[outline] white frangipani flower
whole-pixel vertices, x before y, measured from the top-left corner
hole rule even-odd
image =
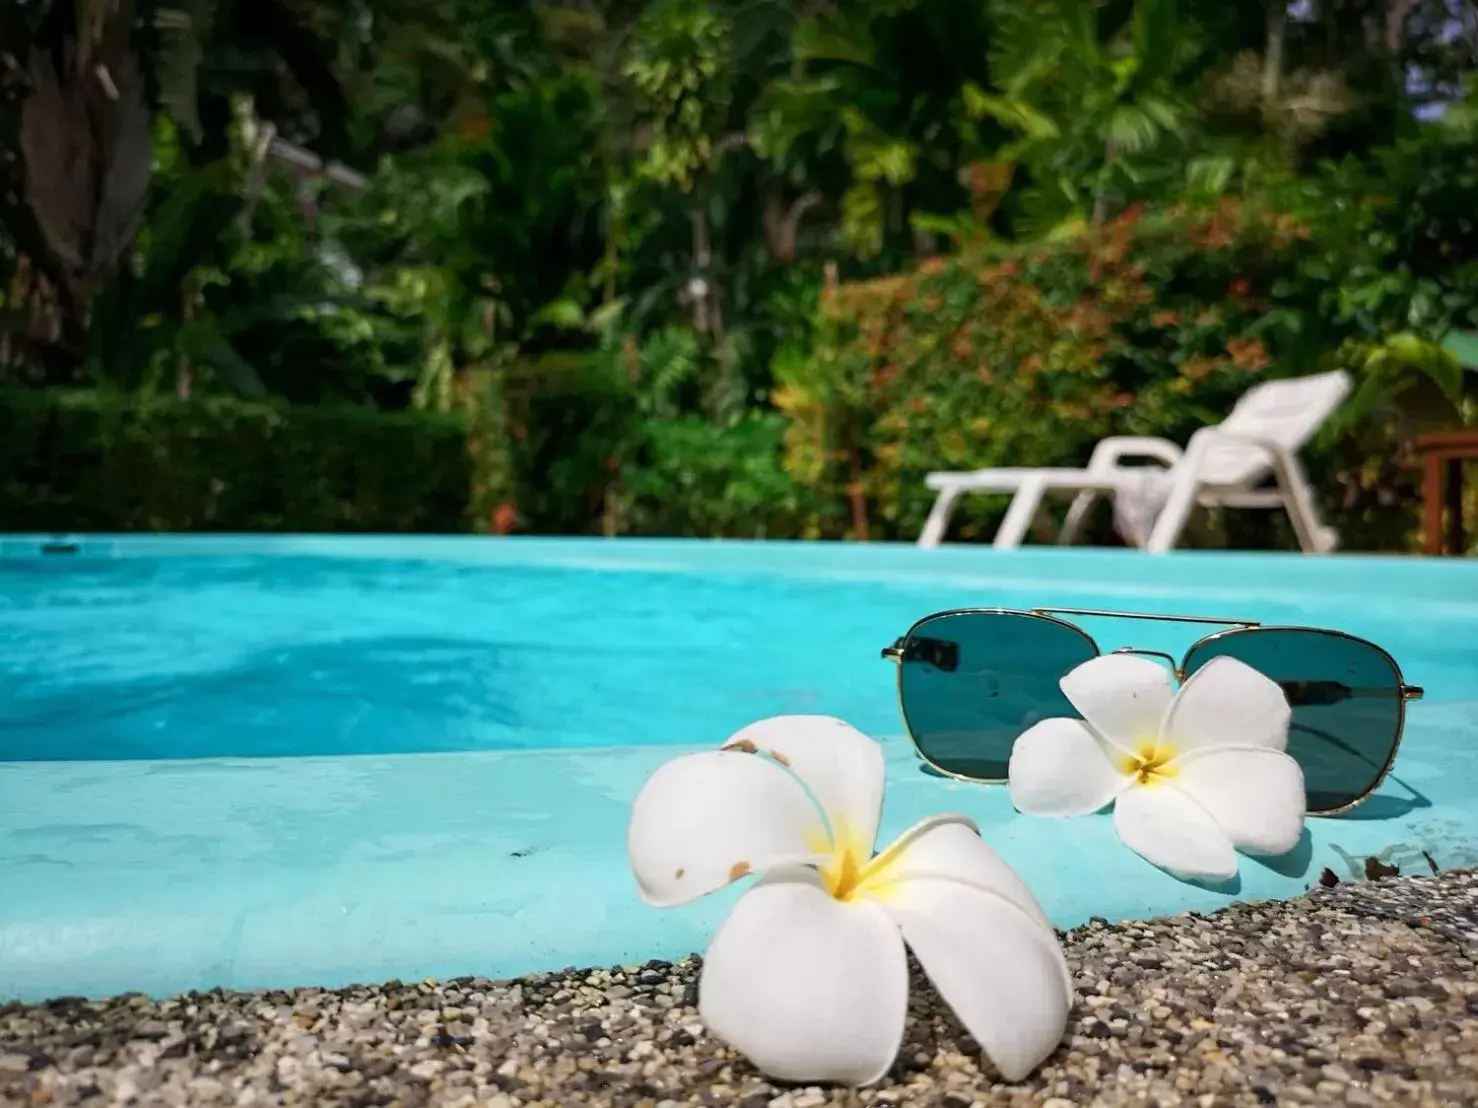
[[[1006,1079],[1021,1080],[1052,1052],[1063,1035],[1072,1001],[1071,980],[1055,935],[1034,896],[963,815],[940,815],[917,824],[879,854],[872,853],[884,793],[884,759],[880,745],[835,717],[782,715],[737,731],[721,750],[677,757],[653,773],[634,802],[628,838],[629,857],[643,900],[660,907],[680,905],[754,873],[761,879],[742,895],[706,951],[699,983],[699,1012],[707,1027],[772,1077],[799,1082],[873,1083],[889,1070],[902,1044],[907,1003],[906,941],[947,1003]]]
[[[1126,846],[1176,877],[1225,881],[1238,873],[1237,850],[1256,855],[1280,855],[1292,850],[1301,837],[1306,804],[1302,770],[1285,751],[1292,712],[1281,686],[1244,663],[1228,656],[1217,657],[1196,671],[1176,693],[1168,669],[1140,655],[1110,654],[1082,663],[1060,680],[1062,691],[1084,719],[1052,718],[1037,723],[1016,739],[1008,766],[1009,790],[1014,806],[1023,813],[1066,817],[1087,815],[1114,803],[1114,829]]]

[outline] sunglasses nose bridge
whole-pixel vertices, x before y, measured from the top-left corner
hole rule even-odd
[[[1184,680],[1177,659],[1171,655],[1163,651],[1130,647],[1122,647],[1109,652],[1113,654],[1128,654],[1162,659],[1167,662],[1172,673],[1179,680]]]

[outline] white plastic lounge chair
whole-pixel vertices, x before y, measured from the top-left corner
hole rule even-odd
[[[1307,377],[1264,382],[1244,393],[1224,422],[1194,432],[1184,451],[1172,442],[1159,438],[1111,437],[1098,443],[1086,468],[1002,468],[928,474],[925,485],[939,494],[917,542],[920,547],[937,547],[943,539],[959,495],[969,492],[1014,493],[1012,502],[992,544],[1000,550],[1020,546],[1046,492],[1076,493],[1058,541],[1065,544],[1075,541],[1097,497],[1108,494],[1114,501],[1116,527],[1132,545],[1160,554],[1178,544],[1193,506],[1286,509],[1304,553],[1327,553],[1337,546],[1338,533],[1320,523],[1314,499],[1296,454],[1347,397],[1352,383],[1343,370]],[[1145,460],[1160,464],[1121,466],[1125,459]]]

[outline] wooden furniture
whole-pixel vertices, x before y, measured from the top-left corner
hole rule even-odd
[[[1478,461],[1478,427],[1429,433],[1416,437],[1413,444],[1423,460],[1424,535],[1425,553],[1432,555],[1450,554],[1461,555],[1466,552],[1466,538],[1463,523],[1463,462]],[[1443,506],[1447,509],[1446,544],[1443,540]]]

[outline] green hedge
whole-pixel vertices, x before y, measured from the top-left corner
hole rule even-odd
[[[302,532],[456,532],[468,530],[471,480],[465,419],[422,411],[386,413],[356,408],[313,408],[209,398],[185,401],[97,392],[0,389],[0,529],[11,531],[269,531]]]

